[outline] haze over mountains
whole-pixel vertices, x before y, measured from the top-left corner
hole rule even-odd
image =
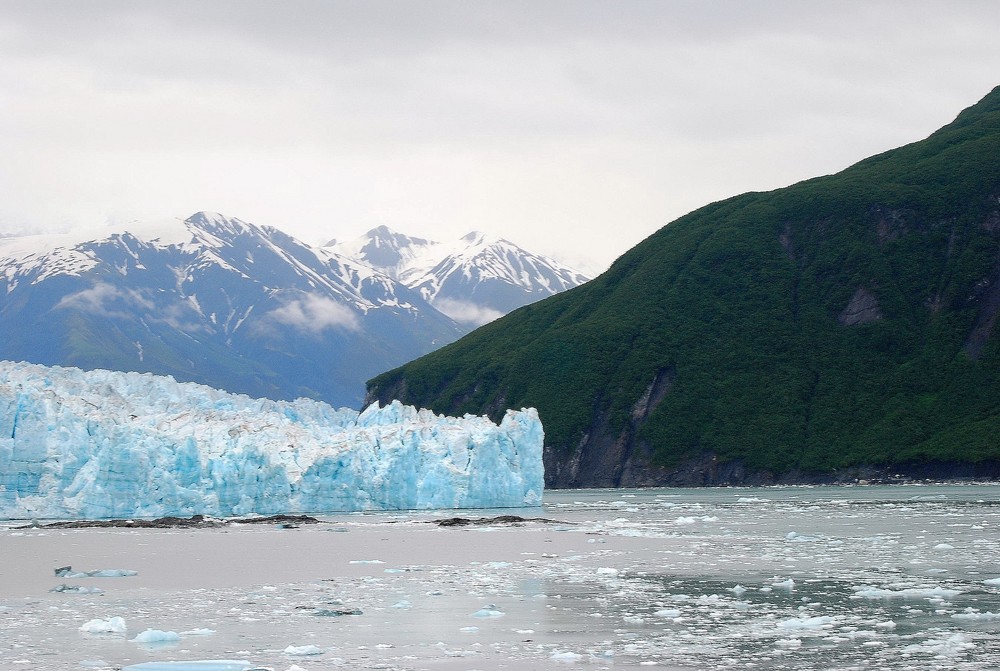
[[[0,239],[0,358],[46,364],[163,374],[233,392],[278,399],[317,398],[335,405],[360,406],[367,377],[431,351],[467,332],[476,321],[457,322],[430,303],[420,289],[412,289],[367,262],[363,255],[354,259],[331,248],[312,247],[272,227],[260,226],[216,213],[202,212],[152,231],[116,233],[85,241],[58,235]],[[475,303],[492,295],[472,280],[464,285],[468,292],[450,294],[481,315],[505,311],[497,302]],[[511,281],[524,280],[523,303],[541,297],[533,278],[523,276],[523,263],[502,274]],[[441,263],[462,270],[463,260],[442,258]],[[517,264],[519,256],[513,251],[506,261]]]
[[[749,193],[705,206],[667,225],[618,259],[607,272],[587,284],[509,314],[450,345],[369,382],[369,399],[397,399],[448,414],[489,412],[496,418],[507,407],[537,407],[546,431],[546,480],[548,486],[611,486],[849,480],[902,472],[931,477],[958,475],[1000,476],[1000,338],[995,331],[1000,311],[1000,87],[926,139],[864,160],[843,171],[767,193]]]

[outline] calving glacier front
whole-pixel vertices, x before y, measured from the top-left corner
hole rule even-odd
[[[219,515],[384,509],[510,507],[539,504],[543,488],[542,427],[535,410],[510,411],[498,426],[485,417],[450,418],[394,402],[384,407],[374,405],[360,413],[305,399],[287,402],[251,398],[154,375],[40,366],[0,361],[0,518],[133,517],[200,514]]]

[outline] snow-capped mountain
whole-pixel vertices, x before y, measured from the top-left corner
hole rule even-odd
[[[435,307],[460,323],[477,326],[497,318],[517,308],[581,284],[589,279],[549,258],[531,253],[506,240],[474,231],[451,243],[441,243],[399,234],[382,225],[356,239],[327,247],[343,255],[368,264],[417,291]]]
[[[280,399],[303,396],[321,399],[336,405],[360,405],[366,379],[456,339],[465,331],[414,291],[364,263],[341,256],[335,250],[310,247],[281,231],[202,211],[161,231],[117,233],[82,242],[63,236],[32,236],[0,239],[0,358],[46,364],[158,373],[235,392]]]
[[[334,241],[327,243],[327,247],[346,257],[360,261],[398,280],[401,274],[411,267],[414,263],[420,263],[420,259],[429,254],[436,259],[439,255],[435,250],[441,247],[440,243],[420,238],[411,237],[396,232],[383,225],[370,230],[364,235],[349,241],[338,243]]]

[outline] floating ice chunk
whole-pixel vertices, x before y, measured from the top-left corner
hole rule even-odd
[[[463,633],[475,633],[479,631],[479,627],[472,626],[468,626],[466,627],[462,627],[459,631]]]
[[[853,587],[856,596],[864,598],[876,599],[899,598],[908,599],[912,598],[941,599],[950,599],[962,593],[963,590],[938,586],[922,586],[896,590],[869,586]]]
[[[583,659],[583,655],[568,651],[557,651],[550,654],[550,659],[557,662],[566,663],[575,663],[580,661]]]
[[[208,636],[213,635],[217,632],[211,629],[205,628],[198,628],[194,629],[180,632],[180,636]]]
[[[965,611],[967,612],[952,614],[952,619],[968,621],[990,621],[1000,619],[1000,613],[996,613],[989,611],[985,612]]]
[[[61,584],[50,589],[49,592],[59,593],[80,594],[99,594],[104,593],[102,589],[95,587],[88,587],[77,585]]]
[[[55,569],[55,576],[73,579],[77,579],[89,577],[128,577],[137,575],[138,571],[122,569],[103,569],[80,572],[74,572],[70,566]]]
[[[893,630],[897,628],[897,623],[894,621],[888,620],[890,621],[886,621],[880,622],[875,624],[876,629]]]
[[[138,575],[138,572],[134,570],[120,569],[103,569],[89,572],[88,575],[92,577],[129,577]]]
[[[290,645],[283,650],[284,655],[295,656],[313,656],[325,654],[325,650],[315,645],[296,646]]]
[[[135,636],[135,637],[129,641],[142,644],[156,644],[173,643],[180,640],[180,635],[176,632],[153,629],[149,628]]]
[[[611,567],[599,567],[596,571],[597,575],[615,576],[619,575],[619,570],[615,568]]]
[[[743,594],[747,592],[747,588],[746,588],[739,584],[729,589],[735,596],[739,597],[743,595]]]
[[[787,580],[772,582],[771,584],[773,588],[782,589],[790,591],[794,590],[795,586],[795,581],[791,578],[785,579]]]
[[[122,617],[116,616],[106,620],[98,619],[93,619],[80,626],[79,630],[86,633],[97,634],[107,633],[122,634],[127,631],[126,623]]]
[[[953,550],[955,547],[947,543],[939,543],[932,548],[936,551],[944,551]]]
[[[473,617],[482,618],[497,618],[506,615],[503,611],[499,610],[495,604],[488,604],[488,605],[480,609],[473,613]]]
[[[370,559],[368,560],[351,560],[349,563],[353,565],[378,565],[386,563],[380,560],[374,559]]]
[[[775,642],[776,646],[784,648],[797,648],[801,647],[802,643],[801,639],[794,638],[789,639],[780,639]]]
[[[399,601],[392,605],[392,608],[401,609],[409,609],[413,606],[410,601],[404,599]]]
[[[785,539],[791,542],[798,542],[802,543],[809,542],[816,542],[824,539],[820,537],[811,535],[806,535],[793,531],[786,534]]]
[[[902,649],[904,653],[926,653],[944,657],[954,656],[975,647],[966,635],[961,633],[957,633],[944,638],[931,638],[925,641],[909,645]]]
[[[147,662],[123,667],[122,671],[246,671],[252,668],[252,664],[246,661],[226,660],[198,660],[194,661],[161,661]]]
[[[696,519],[692,516],[681,516],[676,518],[674,522],[677,525],[690,525],[695,523]]]
[[[992,586],[1000,586],[1000,578],[993,578],[991,579],[987,579],[983,581],[984,584]]]
[[[654,612],[654,616],[669,618],[675,618],[680,617],[681,613],[680,609],[661,609]]]
[[[830,616],[815,616],[813,617],[794,618],[778,622],[776,626],[781,629],[792,630],[809,630],[828,629],[833,627],[834,618]]]

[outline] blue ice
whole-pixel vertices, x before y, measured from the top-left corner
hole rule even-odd
[[[361,412],[302,398],[292,402],[250,398],[155,375],[41,366],[0,361],[0,519],[121,518],[203,514],[212,516],[386,509],[491,508],[539,505],[543,491],[542,425],[534,408],[508,412],[499,424],[480,416],[447,417],[394,402],[382,408],[377,403]]]

